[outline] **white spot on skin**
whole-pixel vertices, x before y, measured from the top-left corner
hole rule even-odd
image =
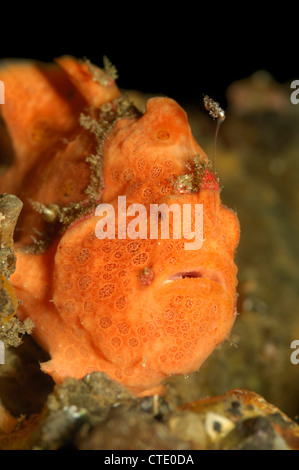
[[[144,367],[145,369],[146,365],[147,360],[145,356],[143,356],[142,359],[142,367]]]

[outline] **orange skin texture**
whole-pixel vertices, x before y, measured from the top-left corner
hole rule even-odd
[[[104,87],[94,81],[87,67],[72,57],[62,57],[56,61],[58,65],[45,65],[27,61],[23,63],[9,61],[0,67],[0,80],[5,82],[6,104],[2,106],[2,114],[13,143],[15,159],[12,165],[0,179],[1,192],[12,192],[25,202],[16,237],[17,268],[11,279],[21,303],[16,314],[22,319],[29,317],[36,323],[33,334],[37,342],[50,354],[51,359],[40,367],[58,383],[68,376],[80,378],[93,371],[103,371],[138,395],[153,394],[164,379],[173,374],[188,374],[198,369],[215,348],[227,337],[234,323],[237,279],[234,257],[239,238],[239,223],[235,214],[221,204],[218,185],[211,189],[204,185],[195,192],[174,191],[173,181],[179,175],[190,173],[190,159],[199,153],[203,162],[207,157],[192,135],[186,114],[176,102],[168,98],[152,98],[147,103],[145,115],[138,117],[129,117],[118,119],[104,141],[102,160],[104,190],[98,195],[101,202],[111,204],[118,214],[117,197],[126,195],[128,205],[139,202],[149,210],[149,204],[203,204],[203,246],[197,250],[186,250],[182,239],[112,239],[98,239],[94,233],[99,218],[93,214],[74,223],[63,234],[59,234],[44,254],[25,254],[21,249],[31,241],[32,227],[42,232],[44,225],[42,218],[29,204],[28,198],[47,204],[54,203],[61,205],[85,200],[91,169],[85,158],[95,150],[95,137],[78,124],[79,114],[86,107],[98,107],[121,95],[113,81]],[[181,273],[194,273],[198,275],[185,277]],[[134,217],[127,217],[128,224]]]

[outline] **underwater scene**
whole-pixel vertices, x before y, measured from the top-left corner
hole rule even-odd
[[[0,277],[0,450],[153,450],[180,451],[182,456],[196,450],[299,450],[299,185],[299,74],[279,78],[261,63],[209,87],[199,81],[198,93],[194,96],[194,81],[185,93],[157,77],[152,88],[126,74],[126,68],[108,56],[95,60],[80,54],[63,53],[47,58],[9,54],[0,59]]]

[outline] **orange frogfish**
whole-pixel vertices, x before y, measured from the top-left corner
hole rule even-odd
[[[59,383],[66,377],[80,378],[94,371],[102,371],[138,395],[154,393],[165,378],[175,374],[188,374],[198,369],[215,348],[229,335],[236,316],[236,268],[234,257],[239,238],[239,224],[235,213],[221,204],[219,182],[212,164],[205,153],[192,136],[186,113],[174,100],[165,97],[149,98],[144,114],[137,110],[126,96],[121,93],[115,82],[115,71],[107,59],[102,70],[86,60],[78,60],[70,56],[63,56],[50,65],[32,61],[5,60],[0,63],[0,78],[5,90],[5,103],[1,105],[0,131],[2,155],[7,167],[0,177],[0,191],[17,195],[25,203],[15,232],[16,272],[10,277],[20,302],[17,314],[22,321],[28,317],[34,322],[33,338],[49,353],[51,360],[41,364],[41,369]],[[151,207],[157,208],[156,219],[152,221]],[[183,219],[190,209],[188,223]]]

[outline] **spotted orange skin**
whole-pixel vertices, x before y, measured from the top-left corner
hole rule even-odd
[[[101,202],[111,204],[118,215],[118,196],[126,196],[128,206],[133,203],[143,204],[149,213],[150,204],[203,204],[203,246],[197,250],[185,250],[185,239],[100,239],[94,234],[99,217],[94,215],[78,220],[63,235],[59,234],[44,254],[26,254],[21,251],[32,235],[32,227],[43,230],[44,222],[28,203],[28,197],[46,204],[55,203],[62,205],[84,200],[91,169],[84,159],[97,148],[94,136],[78,125],[79,112],[87,105],[97,107],[119,96],[119,89],[112,83],[105,87],[95,83],[86,67],[71,57],[57,59],[59,67],[49,68],[37,63],[7,64],[0,71],[0,79],[6,81],[8,109],[2,106],[2,113],[15,148],[15,162],[0,179],[2,191],[15,193],[25,202],[16,249],[17,255],[17,268],[11,280],[22,303],[17,311],[21,320],[29,317],[35,322],[34,337],[50,355],[52,359],[40,366],[59,383],[67,376],[80,378],[95,370],[103,371],[138,395],[151,394],[166,377],[176,374],[187,374],[198,369],[215,348],[228,336],[235,319],[237,272],[234,257],[239,238],[239,224],[236,215],[221,204],[218,181],[208,172],[196,192],[180,191],[173,186],[176,177],[190,172],[190,160],[199,154],[203,162],[208,157],[193,138],[186,114],[176,102],[167,98],[153,98],[148,101],[144,116],[118,119],[104,141],[102,161],[104,188],[98,195]],[[14,92],[18,84],[18,100],[25,99],[25,92],[17,78],[21,71],[36,82],[37,96],[32,92],[32,108],[27,111],[25,124],[14,112]],[[58,113],[63,122],[53,134],[38,127],[37,122],[47,122],[50,130],[54,128]],[[175,273],[198,272],[201,276],[172,279]],[[43,96],[44,106],[39,105],[36,116],[36,105]],[[63,102],[62,116],[58,100]],[[171,220],[170,235],[173,229]]]

